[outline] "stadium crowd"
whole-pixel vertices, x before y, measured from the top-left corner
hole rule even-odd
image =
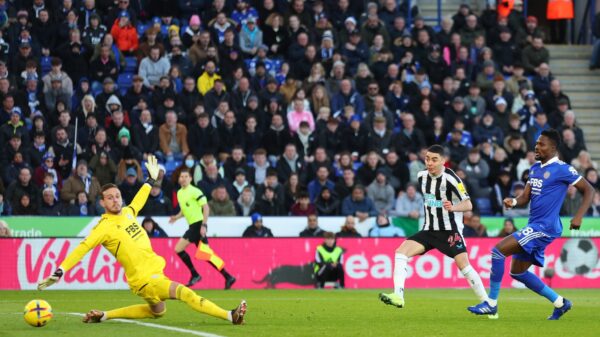
[[[424,169],[424,148],[439,143],[447,148],[448,164],[464,180],[480,214],[508,216],[527,215],[527,210],[504,211],[501,200],[522,190],[530,167],[534,162],[534,143],[541,131],[551,127],[562,132],[561,156],[599,189],[597,166],[586,151],[584,136],[567,95],[550,69],[545,33],[534,16],[524,17],[518,5],[505,17],[491,7],[478,15],[463,4],[453,17],[444,18],[440,27],[429,26],[413,7],[412,22],[406,22],[408,7],[394,0],[366,1],[332,0],[315,1],[247,0],[81,0],[0,1],[0,142],[6,146],[1,152],[0,202],[2,215],[94,215],[103,212],[97,200],[101,185],[116,182],[128,204],[144,180],[143,161],[152,153],[162,161],[162,174],[141,214],[147,216],[175,214],[178,171],[185,167],[193,171],[193,181],[210,199],[211,215],[337,215],[355,215],[359,220],[382,214],[419,218],[423,202],[415,184],[417,172]],[[578,196],[574,189],[563,206],[565,216],[575,211]],[[599,216],[600,199],[589,214]]]

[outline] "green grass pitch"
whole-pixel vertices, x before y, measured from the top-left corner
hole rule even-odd
[[[408,290],[406,295],[406,308],[400,309],[378,302],[378,290],[264,290],[242,291],[197,291],[201,295],[208,298],[225,308],[234,308],[240,298],[248,301],[248,310],[245,326],[233,326],[226,322],[196,313],[181,303],[169,301],[167,314],[161,319],[140,321],[221,336],[399,336],[560,336],[565,337],[600,336],[600,290],[560,290],[561,294],[573,301],[575,307],[559,321],[546,321],[546,317],[552,312],[552,306],[546,300],[527,290],[502,290],[499,320],[490,320],[484,316],[478,317],[467,312],[466,307],[477,302],[470,290]],[[121,322],[106,322],[99,324],[83,324],[80,317],[67,314],[74,312],[82,313],[94,308],[101,310],[141,303],[141,300],[127,291],[0,291],[0,336],[12,337],[23,336],[39,336],[66,337],[71,336],[96,337],[141,336],[145,337],[194,336],[188,332],[176,332]],[[46,327],[34,328],[27,325],[22,318],[22,311],[25,304],[33,298],[43,298],[52,305],[55,316]]]

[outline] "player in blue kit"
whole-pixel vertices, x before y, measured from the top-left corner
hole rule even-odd
[[[582,219],[591,204],[594,192],[592,186],[584,179],[578,173],[572,166],[559,160],[557,151],[560,141],[560,135],[556,130],[550,129],[542,132],[538,138],[535,147],[535,157],[538,161],[530,168],[529,179],[522,194],[514,198],[504,198],[504,206],[509,209],[513,207],[524,206],[531,201],[528,225],[519,231],[505,238],[492,249],[492,262],[489,299],[475,306],[467,307],[470,312],[480,315],[496,315],[498,310],[497,301],[504,272],[505,258],[513,255],[510,273],[511,277],[521,282],[533,291],[546,298],[553,303],[555,308],[548,320],[557,320],[572,308],[572,303],[547,286],[534,274],[527,270],[532,264],[543,267],[544,263],[544,250],[551,242],[562,234],[562,224],[558,215],[569,185],[575,186],[583,195],[583,200],[577,212],[571,220],[570,229],[576,230],[580,228]]]

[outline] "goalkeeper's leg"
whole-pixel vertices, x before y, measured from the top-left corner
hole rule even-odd
[[[183,285],[176,282],[172,282],[169,289],[170,298],[180,300],[184,302],[190,307],[196,311],[215,317],[230,321],[234,324],[242,324],[244,320],[244,316],[246,311],[246,304],[244,300],[235,310],[227,310],[223,309],[209,300],[198,295],[191,289]]]
[[[166,311],[166,306],[165,302],[161,302],[152,305],[148,304],[142,304],[119,308],[104,312],[99,310],[92,310],[85,315],[83,321],[85,323],[99,323],[106,320],[118,318],[129,319],[156,318],[162,317]]]

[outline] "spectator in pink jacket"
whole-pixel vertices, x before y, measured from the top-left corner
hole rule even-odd
[[[303,100],[301,99],[296,99],[294,102],[294,109],[288,113],[287,117],[288,121],[288,125],[291,132],[295,133],[298,128],[301,122],[306,121],[309,125],[311,132],[315,130],[315,124],[313,115],[311,111],[305,110]]]

